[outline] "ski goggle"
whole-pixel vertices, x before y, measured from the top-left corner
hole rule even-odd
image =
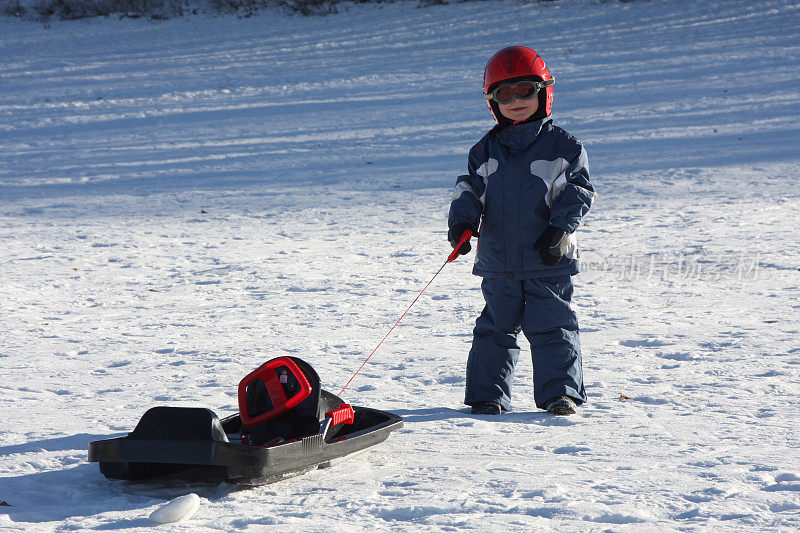
[[[523,81],[505,84],[498,86],[493,92],[483,95],[488,100],[493,100],[504,105],[510,103],[516,98],[523,100],[529,99],[535,96],[540,90],[545,88],[554,84],[554,78],[542,81]]]

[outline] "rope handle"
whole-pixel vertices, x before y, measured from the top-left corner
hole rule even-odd
[[[470,240],[473,235],[473,231],[467,228],[462,235],[458,243],[454,248],[447,260],[448,263],[451,262],[457,258],[459,254],[458,251],[462,245],[466,242]]]

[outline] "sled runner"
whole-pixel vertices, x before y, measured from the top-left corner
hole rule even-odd
[[[239,413],[222,419],[207,408],[155,407],[145,413],[134,430],[124,437],[91,442],[89,446],[89,462],[98,462],[102,474],[113,479],[141,480],[169,474],[203,480],[222,480],[236,484],[254,485],[272,482],[317,468],[329,466],[332,461],[373,446],[387,439],[390,432],[403,427],[402,418],[392,413],[346,404],[337,396],[321,388],[319,376],[309,364],[299,358],[281,357],[269,361],[243,379],[238,388]]]

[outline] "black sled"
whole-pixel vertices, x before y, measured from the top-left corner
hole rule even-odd
[[[234,484],[255,485],[268,483],[330,465],[332,461],[366,449],[387,439],[390,432],[403,427],[402,418],[392,413],[346,404],[337,396],[320,388],[319,376],[308,363],[294,357],[281,357],[269,361],[244,378],[239,385],[238,394],[240,413],[220,420],[214,412],[205,408],[153,407],[145,413],[134,430],[128,436],[91,442],[89,446],[89,462],[98,462],[102,474],[111,479],[142,480],[167,475],[205,481],[223,480]]]

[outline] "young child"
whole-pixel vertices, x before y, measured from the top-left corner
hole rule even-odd
[[[578,272],[577,247],[574,233],[597,195],[589,181],[587,153],[576,138],[550,122],[554,80],[540,55],[527,47],[515,46],[500,50],[487,63],[484,75],[484,94],[490,110],[497,123],[469,152],[468,173],[457,178],[450,209],[448,238],[454,248],[466,230],[481,234],[473,273],[481,277],[485,306],[477,321],[467,363],[465,404],[472,406],[472,414],[497,414],[510,408],[513,373],[519,354],[517,336],[521,328],[531,345],[534,375],[534,398],[537,406],[557,415],[575,414],[575,407],[586,401],[583,380],[577,316],[570,305],[573,289],[571,276]],[[468,241],[458,249],[464,255],[472,249]]]

